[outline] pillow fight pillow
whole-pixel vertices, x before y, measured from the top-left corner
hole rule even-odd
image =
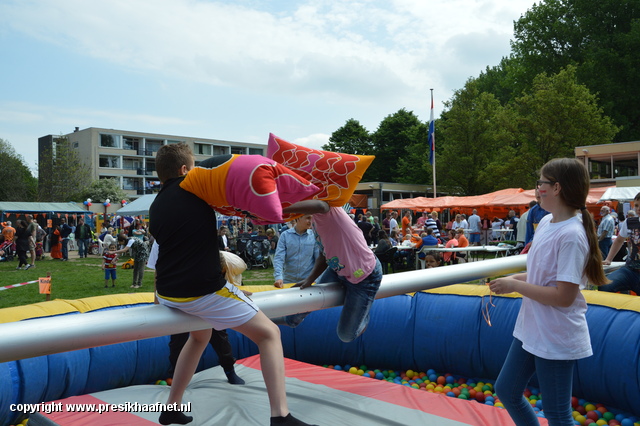
[[[225,215],[247,217],[257,224],[281,223],[287,220],[283,215],[282,208],[311,197],[319,191],[318,187],[284,166],[260,155],[221,155],[209,158],[192,169],[181,183],[181,187],[204,200],[220,213]]]
[[[270,133],[267,153],[268,157],[292,170],[321,189],[313,198],[325,201],[332,207],[339,207],[348,202],[358,183],[373,160],[376,156],[338,153],[313,149],[290,143]]]

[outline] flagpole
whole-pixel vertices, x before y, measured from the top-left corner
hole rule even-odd
[[[433,90],[435,89],[430,89],[431,93],[431,107],[430,114],[429,133],[429,137],[430,155],[432,167],[433,181],[433,198],[437,198],[436,181],[436,168],[435,145],[435,134],[434,113]]]

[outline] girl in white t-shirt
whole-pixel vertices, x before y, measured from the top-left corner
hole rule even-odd
[[[536,186],[542,208],[550,212],[539,224],[527,259],[527,272],[490,281],[490,289],[497,294],[516,292],[522,294],[522,303],[513,333],[514,339],[495,386],[497,395],[517,425],[538,425],[534,410],[522,395],[531,378],[536,372],[544,401],[544,411],[550,425],[573,425],[571,404],[573,371],[576,360],[591,356],[592,350],[585,314],[588,306],[580,290],[584,289],[588,281],[596,285],[606,284],[607,280],[603,271],[594,222],[585,205],[589,189],[589,175],[584,165],[575,159],[554,159],[543,166]]]

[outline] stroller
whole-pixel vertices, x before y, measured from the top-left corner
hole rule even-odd
[[[0,251],[4,251],[4,255],[0,255],[0,262],[3,261],[12,261],[15,255],[16,247],[14,242],[12,241],[3,241],[0,245]]]
[[[237,243],[237,251],[239,256],[246,262],[248,270],[254,267],[261,267],[266,269],[270,265],[269,254],[270,244],[269,240],[264,237],[251,236],[247,234],[239,236]]]

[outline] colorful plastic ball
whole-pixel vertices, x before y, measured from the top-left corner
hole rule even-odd
[[[166,381],[167,385],[170,386],[172,385],[172,378],[167,378]]]
[[[578,422],[578,424],[583,425],[585,424],[586,418],[581,414],[579,414],[579,415],[575,417],[576,422]]]
[[[624,418],[621,422],[621,426],[634,426],[634,422],[630,419],[628,418]]]
[[[601,415],[598,411],[594,410],[588,410],[586,416],[587,419],[591,419],[595,421],[594,422],[598,420],[599,419]]]
[[[339,365],[335,365],[334,368],[336,370],[342,371],[342,367]]]
[[[358,369],[357,371],[357,375],[362,376],[363,376],[365,372],[364,371],[363,369]]]
[[[385,378],[383,373],[382,372],[378,372],[377,374],[376,372],[375,378],[379,380],[383,380]]]
[[[535,406],[537,407],[535,408],[543,409],[543,404],[542,400],[536,400]]]
[[[616,417],[615,416],[613,413],[612,413],[608,411],[603,414],[603,418],[608,422]]]
[[[358,374],[358,369],[355,367],[351,367],[348,371],[350,372],[348,373],[354,374]]]

